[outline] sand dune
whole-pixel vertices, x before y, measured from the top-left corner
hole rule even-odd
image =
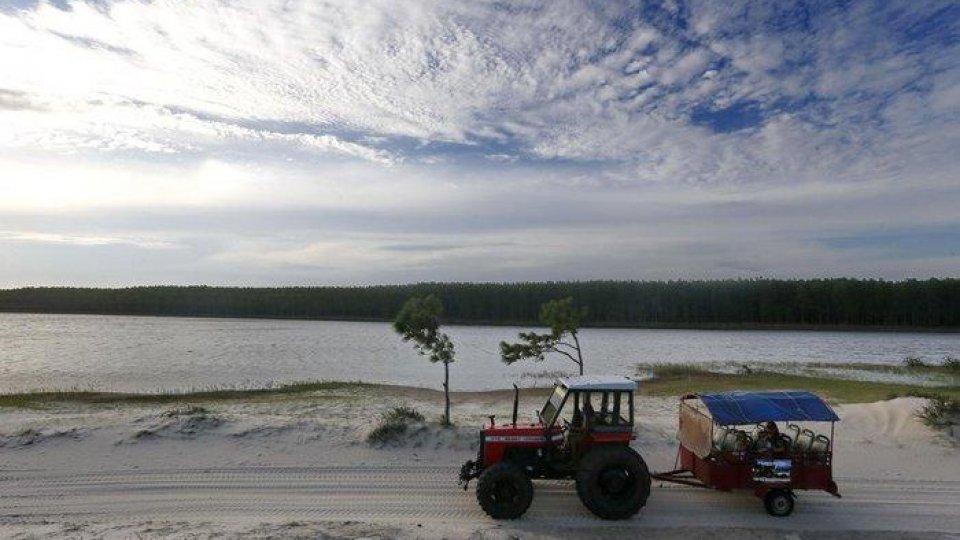
[[[946,538],[960,533],[960,450],[952,439],[921,424],[914,414],[925,401],[914,398],[840,406],[835,470],[844,498],[839,501],[821,493],[803,493],[796,514],[785,520],[770,518],[750,494],[727,494],[674,486],[656,487],[649,504],[635,519],[613,524],[596,520],[582,508],[568,482],[537,482],[535,503],[527,517],[517,523],[496,523],[482,515],[471,493],[456,488],[456,468],[476,452],[476,431],[490,413],[507,419],[510,405],[501,393],[456,395],[454,412],[458,427],[444,428],[435,424],[442,406],[437,393],[393,387],[320,393],[290,398],[201,404],[202,408],[155,406],[58,405],[45,410],[0,410],[0,537],[31,533],[43,537],[201,537],[219,535],[245,537],[472,537],[480,538],[621,537],[625,534],[673,538],[708,535],[719,538],[814,538]],[[675,455],[676,402],[672,399],[637,397],[637,447],[653,469],[671,469]],[[412,423],[403,435],[387,444],[369,446],[365,440],[383,412],[401,403],[424,412],[426,421]],[[525,393],[520,412],[534,409],[543,396]]]

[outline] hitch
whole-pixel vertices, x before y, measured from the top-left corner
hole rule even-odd
[[[480,477],[481,471],[478,461],[469,460],[461,468],[459,476],[458,484],[463,486],[465,492],[468,488],[470,480]]]

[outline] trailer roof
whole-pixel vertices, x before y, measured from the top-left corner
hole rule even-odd
[[[836,413],[817,395],[807,391],[781,391],[753,392],[734,391],[714,394],[698,394],[690,397],[697,397],[705,404],[716,425],[737,425],[752,424],[769,421],[815,421],[834,422],[840,420]]]
[[[557,383],[571,390],[592,391],[612,390],[615,391],[634,391],[637,386],[636,382],[626,377],[620,376],[578,376],[570,377],[558,378]]]

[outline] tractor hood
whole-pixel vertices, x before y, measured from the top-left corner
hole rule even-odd
[[[484,427],[482,431],[485,443],[526,443],[543,444],[547,442],[545,427],[541,424],[518,424],[515,426],[508,424],[497,425]],[[550,438],[555,441],[559,441],[563,439],[563,435],[562,431],[559,427],[555,427],[551,430]]]

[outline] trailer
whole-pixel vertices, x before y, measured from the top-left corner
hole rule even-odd
[[[762,500],[768,513],[781,518],[793,512],[797,490],[822,490],[840,498],[839,491],[832,474],[834,431],[838,416],[818,395],[803,391],[782,391],[752,392],[734,392],[693,394],[682,397],[679,406],[678,453],[674,470],[652,474],[652,479],[723,491],[750,490]],[[823,427],[829,423],[829,432]]]

